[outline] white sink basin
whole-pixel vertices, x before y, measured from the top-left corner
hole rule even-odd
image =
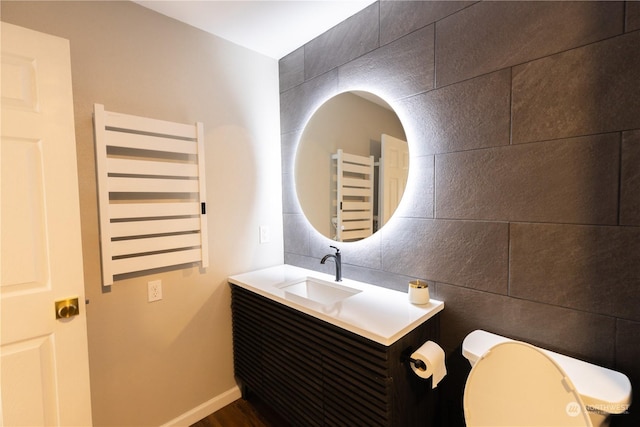
[[[277,286],[278,288],[283,289],[287,298],[294,297],[300,297],[317,303],[326,306],[334,304],[363,291],[343,285],[334,282],[328,282],[314,278],[309,277]]]

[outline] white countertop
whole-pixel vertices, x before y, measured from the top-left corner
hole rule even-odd
[[[264,269],[232,276],[227,279],[231,283],[312,316],[384,345],[389,346],[415,328],[444,309],[444,302],[432,299],[425,305],[410,304],[407,293],[397,291],[345,278],[338,284],[363,291],[329,306],[323,306],[303,298],[292,296],[280,287],[285,284],[309,277],[335,283],[335,276],[289,265],[281,265]]]

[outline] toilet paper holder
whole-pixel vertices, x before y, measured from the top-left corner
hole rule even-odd
[[[446,357],[444,350],[434,341],[428,340],[422,344],[416,349],[407,348],[401,355],[401,359],[403,364],[418,377],[423,380],[431,379],[431,388],[435,389],[439,383],[447,374],[445,361]]]
[[[412,347],[408,347],[402,352],[401,357],[402,361],[404,362],[408,362],[413,365],[418,369],[424,372],[427,368],[426,364],[421,360],[412,358],[411,356],[413,353],[415,351],[410,348]]]
[[[422,371],[424,371],[427,369],[426,365],[422,360],[416,359],[409,357],[408,359],[410,363],[411,363],[418,369]]]

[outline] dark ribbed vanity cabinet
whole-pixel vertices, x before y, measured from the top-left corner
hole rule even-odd
[[[294,426],[387,426],[400,427],[433,425],[434,411],[434,392],[431,388],[431,380],[422,380],[412,373],[406,357],[425,341],[438,339],[439,315],[435,316],[389,346],[384,345],[360,336],[232,284],[233,335],[235,374],[244,395],[255,394]]]

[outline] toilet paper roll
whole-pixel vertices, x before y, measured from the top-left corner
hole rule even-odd
[[[432,382],[432,388],[435,388],[439,382],[443,379],[446,374],[445,356],[445,352],[439,345],[432,341],[427,341],[413,353],[412,353],[410,358],[421,361],[424,363],[423,369],[416,367],[416,363],[411,363],[411,366],[414,372],[420,377],[426,379],[433,375]]]

